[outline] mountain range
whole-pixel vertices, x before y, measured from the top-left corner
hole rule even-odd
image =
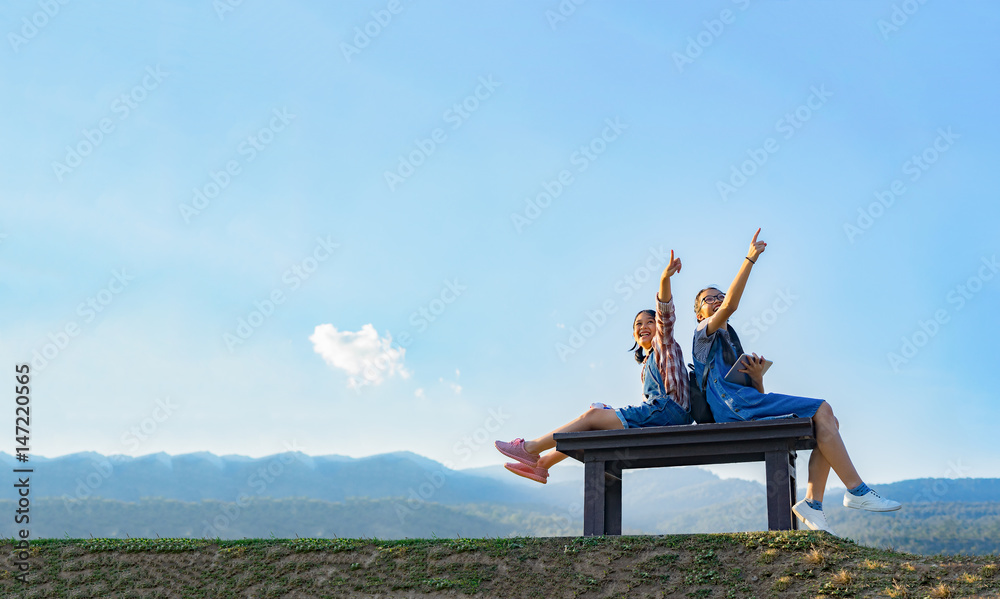
[[[583,474],[581,466],[567,461],[545,486],[512,475],[499,466],[452,471],[438,462],[408,451],[358,458],[308,455],[291,452],[260,458],[202,452],[172,456],[162,453],[133,457],[84,452],[50,459],[32,456],[33,536],[182,536],[238,538],[245,536],[378,536],[384,538],[439,536],[575,535],[582,530]],[[836,531],[867,544],[924,552],[990,553],[1000,549],[1000,479],[917,479],[876,486],[882,494],[904,502],[904,509],[891,514],[858,513],[840,506],[842,491],[829,493],[823,505]],[[626,470],[623,485],[623,529],[626,533],[649,534],[759,530],[766,528],[765,488],[757,482],[722,478],[699,467]],[[5,500],[0,499],[0,510],[16,508],[12,486]],[[0,461],[11,468],[25,466],[1,451]],[[13,524],[3,534],[11,536]]]

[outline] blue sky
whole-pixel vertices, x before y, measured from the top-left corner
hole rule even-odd
[[[200,451],[261,456],[287,450],[357,456],[409,449],[460,469],[502,463],[492,440],[539,436],[600,401],[619,406],[641,400],[638,368],[628,352],[632,317],[653,302],[664,252],[675,249],[685,268],[674,280],[678,342],[690,353],[695,291],[707,284],[729,285],[757,226],[768,245],[733,322],[748,348],[774,360],[766,388],[830,400],[858,469],[869,482],[944,476],[1000,477],[994,388],[999,216],[994,171],[998,156],[997,7],[981,3],[736,1],[451,3],[422,1],[240,3],[20,3],[2,10],[2,213],[0,217],[0,363],[33,362],[32,452],[50,457],[84,450],[135,455]],[[718,471],[754,477],[756,465]]]

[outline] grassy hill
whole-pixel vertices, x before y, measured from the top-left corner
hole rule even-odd
[[[135,458],[87,453],[38,460],[45,474],[32,489],[32,532],[35,538],[93,537],[176,537],[233,539],[269,537],[374,537],[386,539],[573,535],[582,531],[583,485],[582,467],[570,461],[544,486],[510,474],[500,464],[458,472],[417,454],[402,452],[359,458],[284,453],[262,458],[219,456],[204,452],[174,456],[155,454]],[[824,504],[828,519],[839,535],[872,547],[889,548],[928,555],[939,553],[989,554],[1000,550],[1000,479],[918,479],[877,486],[881,492],[905,504],[898,513],[874,514],[846,509],[839,503],[844,490],[830,491]],[[691,467],[629,470],[624,473],[623,530],[628,534],[720,533],[766,530],[765,489],[757,482],[721,478],[703,469]],[[0,522],[0,537],[11,537],[18,528],[11,519]],[[0,512],[12,513],[17,506],[9,499],[0,499]],[[0,463],[16,464],[13,457],[0,451]]]
[[[927,557],[868,548],[818,532],[757,533],[639,537],[447,539],[382,541],[369,539],[281,539],[208,542],[188,539],[137,539],[45,540],[32,544],[27,584],[11,577],[16,555],[9,541],[3,549],[0,594],[3,598],[136,597],[298,597],[451,597],[472,596],[488,598],[635,597],[940,597],[1000,597],[997,557]]]
[[[141,537],[172,537],[233,539],[271,537],[353,538],[372,537],[384,539],[577,535],[582,531],[582,517],[576,510],[545,505],[510,505],[490,503],[447,505],[401,498],[351,499],[344,502],[328,502],[311,499],[256,499],[242,505],[218,501],[184,502],[162,499],[148,499],[135,503],[101,499],[76,500],[36,499],[32,505],[34,538]],[[929,555],[941,553],[986,554],[1000,551],[1000,503],[916,503],[894,513],[880,514],[850,510],[831,502],[827,518],[839,535],[869,546]],[[767,529],[764,497],[737,500],[680,513],[647,508],[647,520],[660,513],[667,515],[654,528],[636,527],[625,520],[625,534],[657,534],[742,532]],[[14,513],[16,503],[0,499],[0,512]],[[7,538],[15,534],[12,521],[0,529]]]

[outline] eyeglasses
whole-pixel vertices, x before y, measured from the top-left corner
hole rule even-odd
[[[703,297],[702,304],[706,303],[711,304],[721,303],[725,297],[725,293],[721,293],[716,295]]]

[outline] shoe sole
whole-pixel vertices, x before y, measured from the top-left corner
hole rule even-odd
[[[816,531],[820,531],[825,532],[834,536],[838,536],[830,530],[823,529],[818,527],[814,528],[809,521],[800,515],[794,507],[792,509],[793,514],[798,518],[801,523],[811,530]]]
[[[859,506],[848,504],[844,504],[844,507],[852,509],[855,509],[873,512],[880,512],[878,513],[897,511],[901,509],[901,505],[899,506],[888,508],[875,508]]]
[[[505,469],[517,475],[534,481],[543,484],[547,484],[547,479],[538,475],[531,473],[522,472],[511,468],[505,465]]]
[[[537,458],[532,462],[527,461],[524,457],[516,455],[503,449],[499,446],[495,444],[496,449],[505,456],[515,460],[525,465],[532,467],[537,467]]]
[[[798,518],[801,523],[811,530],[822,530],[822,529],[813,527],[811,522],[810,522],[805,518],[801,515],[793,508],[793,514]]]

